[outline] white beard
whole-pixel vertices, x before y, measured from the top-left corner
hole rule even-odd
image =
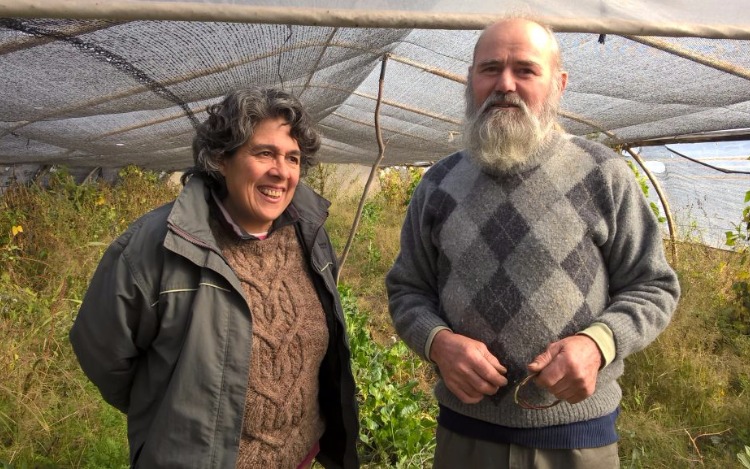
[[[466,89],[466,117],[464,125],[464,143],[472,160],[476,162],[484,172],[494,175],[507,174],[526,165],[544,141],[554,125],[559,99],[553,88],[539,111],[537,116],[517,94],[491,94],[478,110],[474,106],[474,99],[470,84]],[[495,108],[494,106],[501,103],[513,104],[515,108]]]

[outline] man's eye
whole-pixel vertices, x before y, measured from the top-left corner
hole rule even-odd
[[[300,163],[300,157],[298,156],[287,156],[287,161],[294,165],[299,165]]]

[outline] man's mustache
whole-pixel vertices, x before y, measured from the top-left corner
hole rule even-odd
[[[480,109],[480,114],[486,112],[492,108],[498,106],[507,105],[511,105],[521,108],[524,112],[528,112],[528,107],[518,94],[514,93],[493,93],[487,97],[487,98]]]

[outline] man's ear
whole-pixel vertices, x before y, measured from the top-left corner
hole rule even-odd
[[[568,78],[568,73],[565,71],[561,71],[559,76],[560,84],[560,93],[562,94],[564,91],[566,87]]]

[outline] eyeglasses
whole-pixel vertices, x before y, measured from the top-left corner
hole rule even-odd
[[[535,405],[528,402],[524,397],[520,396],[522,388],[533,378],[538,374],[534,373],[527,376],[521,381],[518,384],[515,389],[514,396],[514,403],[525,409],[534,410],[540,410],[547,409],[553,407],[557,405],[561,402],[559,399],[550,404],[544,405]]]

